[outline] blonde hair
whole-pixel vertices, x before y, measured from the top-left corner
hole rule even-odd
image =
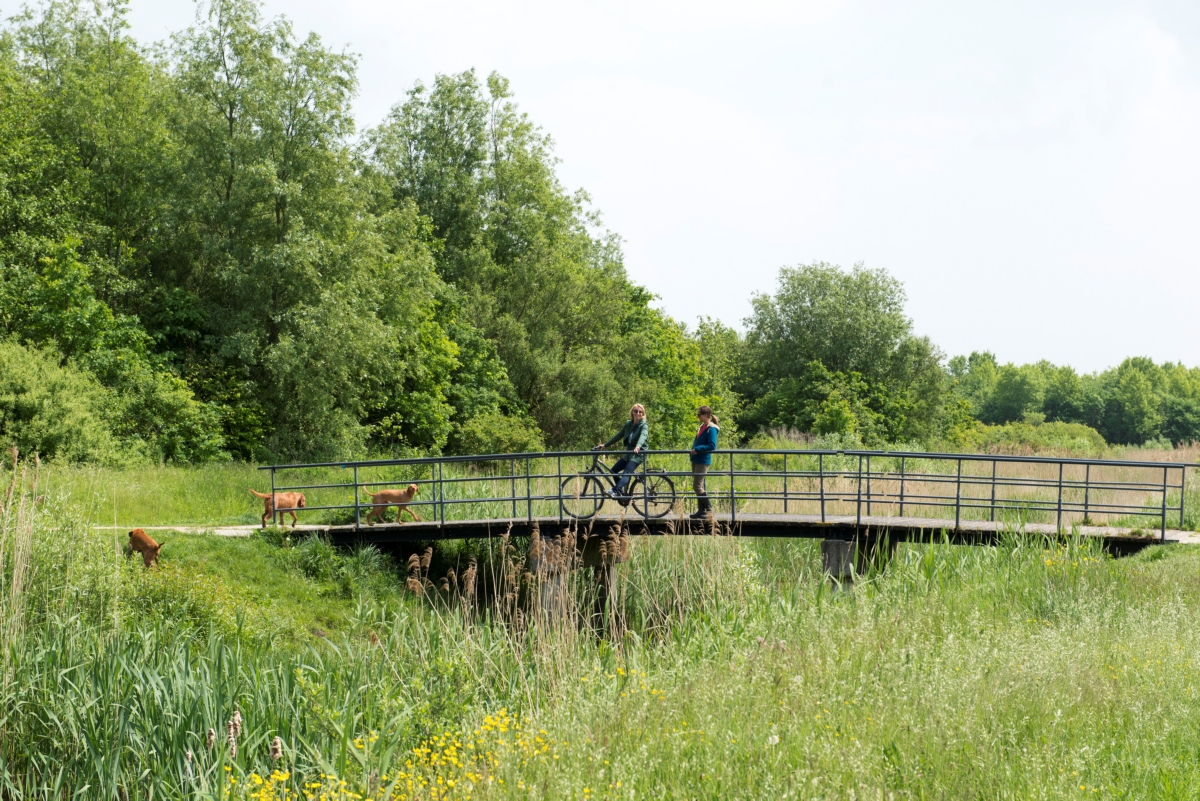
[[[704,405],[698,408],[697,414],[707,416],[710,420],[712,424],[718,424],[719,422],[718,418],[713,412],[710,406]]]
[[[635,403],[630,410],[630,419],[632,419],[632,415],[634,411],[639,410],[645,415],[646,413],[645,407],[639,403]]]

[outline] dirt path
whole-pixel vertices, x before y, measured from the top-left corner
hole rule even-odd
[[[177,532],[187,534],[205,534],[228,537],[247,537],[262,527],[255,525],[211,526],[197,526],[179,525],[177,526],[140,526],[146,533],[159,532]],[[294,530],[298,532],[326,532],[329,526],[312,525],[298,525]],[[95,529],[127,531],[130,527],[125,526],[97,525]]]

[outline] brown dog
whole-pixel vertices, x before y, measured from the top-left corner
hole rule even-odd
[[[282,525],[284,513],[290,513],[293,519],[293,529],[297,524],[297,517],[295,509],[306,507],[305,494],[297,492],[283,492],[275,493],[273,498],[271,494],[266,494],[250,489],[252,494],[264,500],[264,512],[262,516],[262,527],[266,528],[268,517],[274,522],[274,516],[277,511]]]
[[[405,490],[391,489],[382,490],[373,495],[367,493],[372,501],[372,511],[366,516],[366,522],[372,526],[371,518],[376,517],[380,523],[384,522],[383,514],[389,506],[395,505],[398,509],[398,523],[403,523],[402,516],[406,510],[416,522],[421,522],[421,518],[407,506],[412,502],[419,490],[418,484],[410,484]]]
[[[142,529],[138,528],[129,532],[130,540],[125,552],[128,559],[135,551],[141,554],[145,567],[149,568],[153,563],[158,561],[162,543],[158,543],[146,534]]]

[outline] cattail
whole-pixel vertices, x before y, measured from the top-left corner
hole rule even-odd
[[[422,573],[427,574],[431,564],[433,553],[433,548],[430,546],[425,549],[420,558],[419,562]]]
[[[455,572],[452,568],[448,570],[446,578],[448,582],[452,589],[457,589],[458,586],[457,581],[457,577]]]
[[[473,556],[469,561],[469,565],[462,578],[462,592],[468,597],[473,597],[475,593],[475,585],[477,569],[477,561]]]
[[[238,730],[235,724],[235,720],[231,718],[227,725],[227,738],[230,748],[230,760],[236,760],[237,750],[237,744]]]
[[[283,744],[282,739],[277,735],[272,741],[270,748],[270,757],[273,761],[277,761],[283,757]]]
[[[235,709],[235,712],[231,721],[235,738],[240,738],[242,734],[242,729],[243,719],[240,713],[240,710]]]
[[[369,641],[372,645],[377,646],[380,644],[380,639],[378,635],[372,629],[368,633],[368,637]]]
[[[186,761],[189,766],[193,763],[193,753],[191,749],[186,750]]]
[[[406,589],[414,595],[418,595],[422,594],[423,586],[420,580],[413,577],[411,577],[406,580]]]
[[[442,592],[449,593],[450,589],[450,585],[448,577],[442,577],[440,584],[440,588]]]
[[[418,572],[420,569],[420,557],[416,554],[412,554],[409,558],[407,564],[407,569],[411,572]]]
[[[216,737],[216,733],[214,729],[210,727],[207,732],[207,747],[210,751],[214,748]]]

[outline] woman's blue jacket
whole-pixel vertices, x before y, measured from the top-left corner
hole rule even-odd
[[[698,430],[692,446],[696,453],[690,455],[691,464],[711,465],[712,453],[716,448],[719,429],[716,424],[709,424],[702,432]]]

